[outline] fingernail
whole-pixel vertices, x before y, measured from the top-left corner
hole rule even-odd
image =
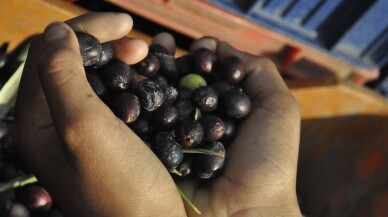
[[[50,41],[66,38],[68,34],[68,32],[64,26],[59,23],[55,23],[57,24],[52,24],[47,27],[44,33],[44,37],[45,41],[49,42]]]

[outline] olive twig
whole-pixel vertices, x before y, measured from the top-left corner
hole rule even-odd
[[[25,186],[29,184],[37,183],[38,181],[36,177],[32,175],[26,175],[14,179],[6,183],[0,184],[0,193],[3,192],[7,191],[11,189]]]
[[[173,169],[169,169],[169,172],[173,174],[175,174],[179,176],[182,176],[182,172],[181,174],[178,170],[175,169],[177,168],[171,168]]]
[[[205,149],[200,149],[194,148],[196,149],[183,149],[183,153],[186,154],[204,154],[217,156],[221,157],[225,157],[225,154],[224,153],[220,153]]]
[[[181,188],[177,185],[176,186],[177,190],[180,195],[183,199],[183,200],[189,204],[197,214],[201,215],[201,212],[192,202],[184,193]]]

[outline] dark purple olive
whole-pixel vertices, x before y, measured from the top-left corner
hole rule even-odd
[[[225,81],[216,81],[212,83],[211,86],[218,94],[219,95],[220,95],[234,88],[232,85]]]
[[[239,84],[241,80],[243,80],[245,75],[243,63],[241,59],[235,56],[228,56],[223,59],[218,66],[218,74],[219,74],[221,78],[223,78],[229,82],[230,84],[237,85]]]
[[[220,140],[225,146],[226,146],[233,141],[234,138],[236,133],[236,129],[235,125],[232,120],[228,119],[225,119],[223,120],[225,128],[224,134]]]
[[[135,92],[139,99],[141,104],[142,108],[148,111],[153,111],[159,108],[162,104],[164,100],[163,92],[156,83],[148,79],[144,79],[146,80],[141,81],[137,87],[135,91]]]
[[[102,51],[100,59],[95,65],[93,65],[94,68],[98,68],[101,67],[109,62],[114,56],[114,54],[111,42],[108,42],[101,44],[102,48]]]
[[[3,217],[3,216],[6,217],[8,216],[12,208],[12,195],[11,191],[7,191],[5,192],[1,192],[0,195],[0,216]]]
[[[225,160],[225,156],[221,157],[222,156],[208,155],[200,154],[202,155],[196,155],[195,158],[195,171],[199,178],[203,179],[207,179],[214,178],[220,171],[223,168]],[[225,149],[222,143],[220,142],[211,142],[207,144],[202,148],[205,149],[210,150],[215,152],[225,154]]]
[[[229,117],[231,118],[235,118],[236,119],[241,118],[249,114],[251,110],[251,106],[252,107],[250,98],[242,91],[238,89],[235,88],[230,90],[223,94],[219,96],[219,105],[220,111],[221,111]]]
[[[141,108],[140,103],[138,99],[134,94],[128,93],[122,93],[116,96],[115,96],[112,102],[111,107],[112,110],[118,118],[119,118],[125,123],[131,123],[135,121],[138,117],[140,113]]]
[[[159,74],[156,74],[156,75],[150,78],[150,80],[151,80],[157,84],[160,88],[164,88],[168,86],[169,86],[167,79],[163,76]]]
[[[9,217],[30,217],[30,213],[28,209],[23,205],[18,203],[14,203],[12,206],[12,208],[10,212]]]
[[[179,114],[180,120],[188,119],[192,119],[194,117],[195,111],[195,107],[190,101],[186,100],[182,100],[177,102],[173,105],[177,108]]]
[[[151,148],[156,155],[162,162],[166,167],[168,169],[172,169],[178,167],[181,163],[183,159],[183,153],[182,146],[174,140],[174,139],[169,133],[165,132],[160,132],[155,135],[153,143],[151,144]]]
[[[164,103],[170,104],[174,103],[177,99],[178,98],[178,94],[177,89],[172,86],[168,86],[163,88],[162,87],[164,99]]]
[[[177,171],[181,173],[183,178],[184,177],[185,177],[190,175],[192,171],[193,164],[193,160],[192,156],[188,155],[190,156],[184,156],[183,162],[177,167]]]
[[[218,96],[214,89],[208,86],[203,86],[201,87],[200,87],[195,90],[192,98],[195,105],[203,112],[211,112],[216,110],[217,109],[218,101]]]
[[[173,54],[169,53],[164,47],[158,44],[153,44],[152,46],[151,44],[149,51],[154,54],[159,58],[160,63],[159,72],[157,73],[160,73],[167,78],[168,81],[172,82],[176,82],[179,77],[179,70],[174,57]]]
[[[204,128],[205,136],[205,140],[210,142],[219,140],[223,135],[225,131],[225,129],[224,122],[219,118],[215,116],[211,115],[204,115],[206,116],[202,116],[199,120],[200,122]]]
[[[90,66],[95,64],[99,62],[102,52],[102,48],[100,42],[93,36],[87,33],[83,32],[75,31],[78,40],[81,56],[82,57],[84,66]]]
[[[187,120],[184,120],[176,127],[175,132],[175,137],[178,142],[185,148],[192,148],[198,146],[202,142],[204,135],[204,129],[203,127],[198,121],[186,119]]]
[[[129,126],[138,136],[144,140],[148,140],[148,139],[151,135],[152,129],[151,131],[151,127],[147,119],[141,115],[137,120],[129,125]]]
[[[191,66],[191,58],[190,54],[186,54],[176,59],[176,63],[180,71],[180,75],[183,76],[192,73]]]
[[[105,84],[100,77],[96,74],[90,73],[86,73],[86,76],[89,83],[96,94],[96,95],[100,97],[100,98],[105,96],[107,92],[107,89]]]
[[[153,111],[148,111],[144,109],[141,109],[140,116],[148,121],[152,120],[153,115]]]
[[[155,130],[160,131],[170,131],[174,129],[177,124],[179,120],[179,114],[177,109],[173,106],[169,104],[164,104],[158,109],[154,112],[153,117],[152,123]]]
[[[0,140],[2,140],[7,136],[9,131],[8,129],[8,125],[2,121],[0,121]]]
[[[149,47],[149,53],[157,54],[157,55],[161,53],[162,54],[167,54],[174,55],[168,51],[165,47],[159,44],[151,44]]]
[[[48,192],[43,188],[38,186],[31,186],[27,188],[26,187],[25,191],[22,196],[23,203],[27,208],[33,212],[37,212],[41,213],[46,212],[51,208],[52,203],[52,199]]]
[[[124,90],[128,88],[132,80],[133,76],[133,69],[123,62],[117,59],[112,59],[111,61],[102,67],[98,70],[100,74],[108,86],[115,90]]]
[[[197,73],[201,75],[207,77],[205,78],[209,77],[212,72],[214,65],[215,67],[216,59],[216,54],[212,51],[210,49],[204,48],[199,48],[193,53],[192,58],[192,63],[193,73]]]
[[[149,78],[155,75],[158,71],[160,66],[160,62],[158,58],[155,54],[151,53],[149,53],[145,58],[134,66],[135,71],[142,75]]]
[[[177,87],[178,95],[178,99],[181,100],[190,100],[193,94],[193,91],[190,89],[186,87],[180,86]]]

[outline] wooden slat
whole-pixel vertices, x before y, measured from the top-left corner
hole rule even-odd
[[[6,0],[2,0],[0,4],[0,43],[6,41],[10,43],[9,48],[10,50],[14,49],[17,45],[29,36],[36,34],[41,33],[48,24],[55,21],[64,21],[88,12],[87,10],[70,3],[60,0],[14,0],[10,1]],[[143,39],[148,43],[150,43],[152,38],[145,34],[135,30],[132,30],[129,35],[130,37]],[[177,49],[177,57],[185,53],[186,52],[181,49]]]

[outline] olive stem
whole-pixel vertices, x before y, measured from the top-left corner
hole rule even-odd
[[[196,108],[195,109],[194,120],[196,120],[196,121],[201,117],[201,113],[200,109]]]
[[[169,169],[169,172],[173,174],[175,174],[179,176],[182,176],[182,172],[181,174],[178,170],[175,169],[177,168],[171,168],[173,169]]]
[[[187,202],[197,214],[201,215],[201,212],[191,201],[184,193],[181,188],[177,185],[176,186],[178,192],[185,202]]]
[[[225,154],[224,153],[220,153],[205,149],[183,149],[183,153],[188,154],[204,154],[217,156],[221,157],[225,157]]]
[[[29,184],[37,183],[38,181],[36,177],[32,175],[26,175],[14,179],[6,183],[0,185],[0,193],[3,192],[7,191],[11,189],[25,186]]]

